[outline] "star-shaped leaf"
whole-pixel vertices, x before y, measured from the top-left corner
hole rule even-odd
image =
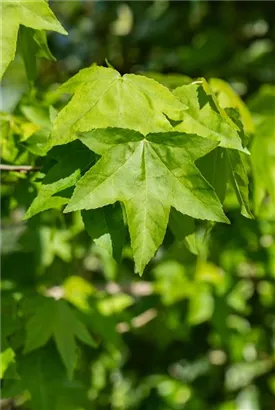
[[[56,301],[51,298],[39,298],[35,312],[28,322],[26,327],[27,333],[25,348],[25,354],[40,347],[45,345],[51,337],[53,337],[62,360],[67,370],[69,378],[72,377],[76,362],[76,343],[75,339],[77,338],[89,346],[95,347],[96,344],[85,326],[78,318],[70,306],[64,300]]]
[[[1,32],[1,60],[0,77],[1,79],[8,66],[15,56],[18,33],[20,25],[37,30],[49,30],[58,32],[62,34],[67,34],[67,33],[53,14],[46,1],[42,0],[28,1],[30,0],[1,0],[2,23]]]
[[[38,213],[53,208],[59,208],[63,205],[68,203],[68,196],[66,190],[74,186],[81,175],[81,171],[87,167],[91,166],[94,161],[94,154],[89,150],[79,141],[76,141],[67,145],[63,152],[63,154],[56,164],[49,170],[38,190],[38,193],[25,215],[23,219],[27,219]]]
[[[141,274],[147,264],[163,241],[169,217],[170,208],[173,207],[182,213],[195,218],[224,222],[228,222],[223,212],[222,207],[214,190],[202,176],[194,164],[195,160],[209,152],[217,146],[216,142],[193,135],[175,132],[165,133],[154,133],[144,136],[137,131],[118,129],[107,129],[100,132],[89,132],[81,140],[103,157],[78,181],[72,197],[64,212],[86,209],[95,209],[120,201],[124,203],[128,222],[136,269]]]
[[[169,131],[173,129],[167,117],[179,121],[182,117],[182,111],[187,108],[165,87],[154,80],[140,75],[127,74],[122,76],[115,69],[93,66],[81,71],[60,87],[59,92],[74,94],[71,100],[60,112],[55,121],[52,134],[51,146],[67,143],[76,138],[76,133],[88,131],[92,129],[112,127],[127,128],[135,130],[145,134],[152,132]]]
[[[246,152],[248,151],[243,146],[239,128],[228,116],[215,100],[215,98],[205,79],[198,80],[200,81],[179,87],[174,90],[174,94],[179,98],[181,102],[188,106],[188,109],[183,112],[183,121],[175,127],[175,130],[180,131],[197,134],[199,136],[219,141],[221,147],[234,149]]]

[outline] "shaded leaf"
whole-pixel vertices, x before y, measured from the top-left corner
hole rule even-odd
[[[83,342],[94,348],[96,344],[83,323],[79,321],[75,313],[64,300],[56,301],[50,298],[40,298],[39,302],[36,306],[36,311],[28,321],[26,327],[27,331],[27,335],[25,343],[25,353],[28,353],[46,344],[52,336],[54,338],[58,351],[67,370],[68,376],[71,380],[76,363],[76,343],[75,338],[77,337]]]
[[[212,185],[222,203],[225,197],[227,184],[229,173],[226,149],[220,148],[222,147],[218,147],[203,157],[199,159],[196,163],[199,169],[208,182]]]
[[[31,396],[31,400],[30,405],[33,410],[44,410],[55,409],[56,407],[57,400],[63,385],[67,382],[65,372],[55,350],[50,345],[21,357],[18,363],[18,370],[22,380],[22,384],[29,392]]]
[[[246,167],[245,162],[243,157],[243,153],[231,150],[228,150],[227,155],[228,161],[231,180],[233,187],[241,207],[241,211],[242,215],[248,218],[253,218],[253,214],[252,214],[250,209],[249,192],[249,181]]]
[[[188,106],[188,110],[183,111],[183,119],[181,123],[175,127],[175,130],[196,134],[202,137],[212,139],[220,142],[220,147],[235,149],[246,152],[246,151],[243,147],[238,128],[229,118],[216,103],[206,82],[202,78],[202,80],[175,89],[174,93],[180,100],[184,104]]]
[[[173,233],[176,237],[179,240],[183,240],[187,236],[191,234],[195,231],[195,220],[187,215],[183,215],[183,214],[174,209],[171,209],[170,214],[169,222],[169,226]]]
[[[211,78],[209,81],[210,86],[214,93],[216,94],[219,105],[223,108],[232,107],[236,108],[240,113],[241,118],[243,123],[244,129],[246,133],[254,133],[254,126],[252,117],[246,105],[239,96],[228,83],[220,79],[216,78]]]
[[[260,214],[262,209],[270,201],[271,208],[275,209],[275,150],[274,146],[275,136],[275,123],[274,119],[275,107],[275,86],[264,86],[259,91],[249,102],[249,106],[253,114],[253,118],[255,123],[255,135],[252,142],[251,149],[251,159],[254,183],[254,207],[256,214]]]
[[[125,229],[122,212],[120,204],[116,203],[116,204],[97,209],[86,211],[82,211],[81,213],[85,228],[90,236],[95,242],[98,245],[107,250],[107,251],[115,260],[120,261],[122,250],[125,238]]]
[[[25,219],[29,218],[40,212],[53,208],[58,208],[63,205],[68,203],[68,199],[65,190],[75,185],[81,175],[81,171],[92,164],[94,159],[94,154],[83,146],[80,142],[72,143],[68,149],[68,153],[62,157],[59,162],[52,167],[43,180],[42,184],[39,189],[36,197],[30,206],[24,218]],[[56,194],[60,194],[57,197]]]
[[[42,57],[51,60],[55,60],[48,47],[46,33],[42,30],[35,30],[27,27],[21,26],[19,31],[18,42],[21,53],[24,61],[27,77],[29,81],[35,81],[37,74],[37,57]]]

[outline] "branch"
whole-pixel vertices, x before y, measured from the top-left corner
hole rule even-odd
[[[3,171],[23,172],[32,172],[36,171],[40,169],[41,168],[36,166],[22,165],[14,165],[0,164],[0,170]]]

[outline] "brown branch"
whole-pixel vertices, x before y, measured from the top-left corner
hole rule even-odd
[[[32,172],[36,171],[40,169],[41,168],[36,166],[22,165],[14,165],[0,164],[0,170],[3,171],[23,172]]]

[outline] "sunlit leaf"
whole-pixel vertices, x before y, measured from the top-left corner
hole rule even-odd
[[[174,120],[182,119],[182,112],[186,107],[165,87],[153,80],[145,77],[131,74],[121,76],[115,69],[93,66],[81,71],[60,87],[59,92],[74,94],[71,100],[60,112],[55,121],[52,136],[52,145],[65,144],[77,138],[77,133],[99,128],[115,127],[132,129],[145,134],[151,132],[172,131],[172,126],[167,118]]]
[[[18,32],[20,25],[37,30],[49,30],[58,32],[62,34],[67,34],[67,33],[53,14],[46,1],[42,0],[31,1],[27,0],[2,0],[1,3],[2,18],[1,41],[1,62],[0,77],[2,77],[8,66],[15,56]]]
[[[110,129],[108,133],[104,133],[104,140],[96,134],[90,133],[90,147],[95,140],[95,151],[98,140],[101,144],[101,154],[105,143],[105,152],[96,165],[89,170],[77,184],[75,191],[65,211],[67,212],[84,209],[97,209],[120,200],[125,206],[137,271],[141,274],[149,261],[154,255],[163,240],[167,225],[171,206],[183,213],[195,218],[227,222],[220,203],[213,189],[202,176],[194,164],[194,160],[210,151],[216,146],[215,142],[192,135],[181,133],[170,133],[150,134],[145,137],[141,134],[130,130]]]

